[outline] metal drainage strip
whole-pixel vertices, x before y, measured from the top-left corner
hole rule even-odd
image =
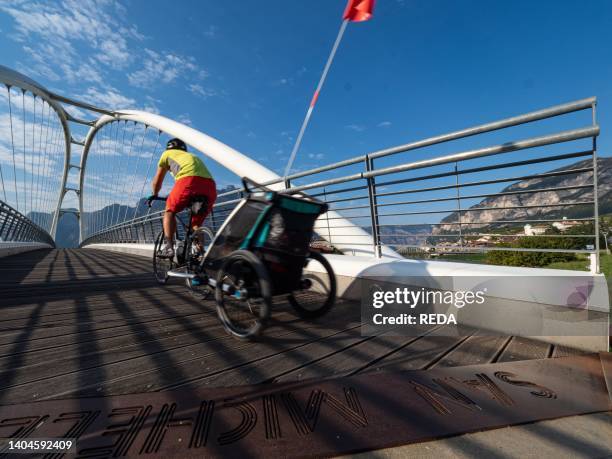
[[[78,457],[231,457],[248,456],[271,457],[287,456],[294,457],[326,456],[389,447],[463,433],[564,416],[612,410],[608,384],[612,383],[612,359],[608,353],[561,358],[390,373],[374,373],[344,378],[281,384],[208,389],[203,388],[131,395],[38,402],[0,407],[0,438],[77,438]],[[47,454],[47,458],[62,456]]]

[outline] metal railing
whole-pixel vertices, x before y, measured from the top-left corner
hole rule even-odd
[[[88,237],[81,242],[80,246],[98,243],[132,243],[149,244],[154,243],[156,238],[162,229],[162,223],[164,214],[164,210],[151,212],[148,209],[145,214],[136,217],[128,221],[111,226],[99,232]],[[215,233],[220,227],[236,205],[240,200],[243,194],[242,190],[237,189],[219,195],[217,203],[214,206],[212,211],[205,220],[204,225],[210,229]],[[177,225],[177,231],[180,238],[184,237],[184,230],[183,225]],[[187,217],[186,211],[178,214],[178,218],[185,222]],[[227,199],[229,196],[236,199]]]
[[[294,192],[305,192],[327,202],[341,217],[324,216],[318,220],[316,231],[339,250],[351,235],[339,234],[335,220],[349,221],[365,229],[371,236],[371,241],[362,243],[373,247],[376,254],[380,255],[382,246],[390,246],[410,257],[420,253],[434,254],[500,251],[590,254],[592,271],[599,272],[599,232],[597,162],[597,139],[599,128],[596,122],[596,98],[589,98],[371,153],[291,175],[265,184],[270,185],[282,184],[285,189]],[[111,227],[83,241],[83,245],[95,242],[152,242],[143,228],[162,218],[160,212]],[[206,223],[216,230],[239,198],[218,204]],[[481,139],[487,135],[499,137],[493,145],[474,148],[451,146],[470,137]],[[571,128],[535,137],[532,132],[552,118],[558,118],[561,125]],[[435,148],[450,151],[427,158],[407,161],[406,154],[424,154]],[[530,234],[542,244],[523,247],[516,242]],[[508,129],[529,130],[529,135],[507,140]],[[581,112],[591,111],[586,126],[574,127]],[[572,242],[555,247],[544,242],[564,240]],[[224,200],[238,195],[238,190],[220,195]],[[500,192],[499,185],[510,184]]]
[[[4,202],[0,201],[0,242],[20,242],[43,243],[48,244],[52,247],[56,246],[55,245],[52,238],[46,231],[16,210]]]

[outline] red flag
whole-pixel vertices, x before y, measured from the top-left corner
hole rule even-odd
[[[349,0],[346,8],[344,12],[343,19],[348,20],[353,22],[357,22],[366,21],[372,18],[375,0]]]

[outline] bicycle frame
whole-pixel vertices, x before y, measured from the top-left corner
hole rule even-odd
[[[179,214],[175,214],[175,219],[180,223],[184,230],[183,246],[180,256],[177,252],[177,259],[182,260],[184,265],[185,260],[187,259],[187,255],[193,233],[191,225],[192,216],[193,212],[190,206],[187,209],[187,217],[188,224],[183,221]],[[166,201],[167,197],[156,197],[151,200]],[[175,234],[175,241],[177,242],[180,240],[178,236],[178,227]],[[149,213],[150,211],[151,205],[149,205]]]

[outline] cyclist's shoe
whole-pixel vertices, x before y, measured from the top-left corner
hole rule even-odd
[[[159,250],[158,255],[161,258],[170,258],[170,259],[174,257],[175,253],[174,249],[172,245],[167,243]]]
[[[191,285],[195,287],[202,285],[202,282],[200,278],[196,277],[192,279],[191,280]]]

